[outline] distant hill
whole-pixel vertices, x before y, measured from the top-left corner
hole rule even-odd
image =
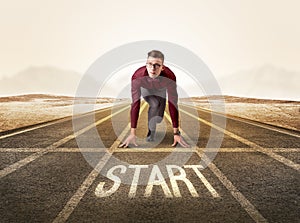
[[[223,95],[228,95],[251,98],[274,99],[300,101],[300,89],[299,85],[300,81],[300,73],[286,70],[269,65],[266,65],[255,69],[240,71],[222,78],[218,78],[218,82],[220,86]],[[61,69],[44,65],[43,67],[31,67],[18,73],[13,76],[0,79],[0,96],[4,96],[28,94],[42,94],[61,95],[74,96],[82,75],[74,71]],[[109,91],[115,87],[113,86],[107,86],[110,87]],[[103,89],[102,95],[105,93]],[[91,80],[91,85],[94,83]]]
[[[223,78],[219,78],[218,82],[224,95],[230,95],[244,97],[273,99],[294,100],[300,101],[300,89],[299,85],[300,81],[300,73],[286,70],[285,69],[277,68],[271,65],[267,65],[254,69],[242,71],[227,76]]]
[[[42,67],[31,67],[20,72],[11,77],[7,77],[0,79],[0,95],[15,95],[24,94],[41,93],[61,95],[74,95],[81,77],[79,73],[69,70],[65,70],[53,67],[47,66]]]
[[[103,97],[99,97],[95,98],[91,97],[77,97],[61,95],[38,94],[37,94],[24,94],[26,95],[5,96],[0,97],[0,103],[3,102],[43,102],[48,103],[46,102],[52,103],[64,101],[64,102],[68,102],[68,105],[72,105],[74,103],[90,104],[113,103],[120,103],[118,102],[128,103],[129,99],[125,98],[121,98],[115,99],[117,98]]]
[[[27,95],[23,95],[5,96],[0,97],[0,102],[29,102],[37,100],[35,99],[48,100],[53,100],[51,101],[58,100],[74,100],[74,97],[66,96],[53,95],[41,94],[29,94]]]

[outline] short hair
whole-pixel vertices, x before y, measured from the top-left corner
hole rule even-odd
[[[148,53],[148,59],[149,57],[158,58],[162,60],[163,63],[164,61],[164,54],[161,52],[157,50],[153,50],[149,52]]]

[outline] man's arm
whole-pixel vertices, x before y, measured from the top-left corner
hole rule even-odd
[[[182,146],[185,147],[189,147],[189,146],[185,141],[181,135],[179,129],[179,120],[178,101],[178,95],[177,90],[176,79],[174,80],[170,80],[170,82],[167,88],[168,96],[168,98],[169,110],[172,121],[173,127],[174,140],[172,146],[176,146],[178,143]]]
[[[130,143],[135,144],[133,145],[138,146],[136,142],[136,129],[139,116],[140,104],[141,91],[140,86],[140,81],[137,79],[132,78],[131,85],[132,102],[131,107],[130,115],[131,123],[131,129],[130,134],[123,143],[120,144],[119,147],[128,147]]]
[[[178,129],[179,125],[179,120],[178,103],[178,96],[177,89],[176,80],[169,80],[168,87],[167,85],[168,102],[169,110],[172,122],[173,127],[174,129]]]
[[[140,80],[138,79],[132,79],[131,86],[131,90],[132,100],[130,116],[131,120],[131,128],[136,128],[139,116],[140,104],[141,91],[140,84]]]

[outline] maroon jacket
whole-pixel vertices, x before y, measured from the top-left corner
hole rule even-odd
[[[174,128],[178,128],[178,98],[176,81],[176,77],[172,71],[166,66],[159,76],[155,79],[150,78],[147,71],[146,66],[144,66],[135,71],[132,77],[131,86],[132,99],[131,110],[131,128],[136,128],[139,115],[140,105],[141,91],[141,87],[148,89],[157,89],[166,88],[168,96],[168,100],[169,110],[173,125]]]

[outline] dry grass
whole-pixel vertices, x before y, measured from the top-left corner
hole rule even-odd
[[[34,94],[36,95],[25,95],[0,98],[0,132],[39,123],[72,115],[73,109],[74,98],[63,96],[41,95]],[[300,131],[300,101],[289,101],[271,100],[247,98],[243,98],[224,96],[225,102],[225,112],[228,114],[278,126],[286,128]],[[181,99],[181,102],[185,102],[189,101],[204,108],[210,109],[212,105],[208,102],[220,102],[220,96],[213,96],[209,98],[203,97],[196,97],[188,99]],[[107,98],[98,98],[96,102],[95,108],[99,109],[104,105],[109,105],[115,102],[117,99]],[[86,99],[79,98],[77,102],[84,104],[94,104],[95,99]]]
[[[32,95],[25,95],[8,97],[4,97],[0,98],[0,132],[44,122],[64,117],[71,116],[73,113],[73,108],[74,98],[65,96],[40,95],[36,94]],[[100,108],[111,104],[116,100],[109,98],[102,98],[96,100],[95,110]],[[76,99],[85,104],[95,103],[95,99],[84,99]]]
[[[300,131],[300,101],[274,100],[263,99],[247,98],[234,97],[230,96],[213,96],[209,98],[205,97],[197,97],[181,100],[184,102],[190,101],[199,106],[207,109],[211,109],[211,102],[220,102],[220,100],[224,100],[225,113],[231,115],[261,122],[289,129],[296,130]]]

